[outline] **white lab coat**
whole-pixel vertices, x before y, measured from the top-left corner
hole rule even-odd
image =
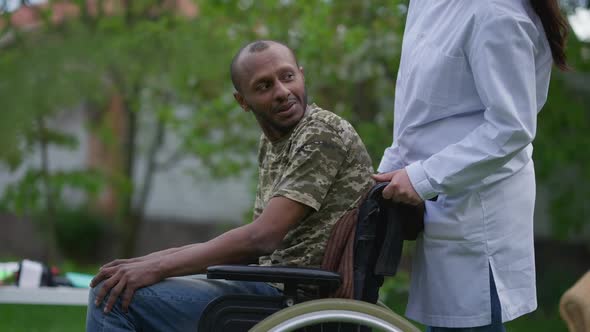
[[[546,100],[552,63],[551,52],[540,21],[526,0],[459,0],[451,1],[429,0],[411,0],[409,8],[396,87],[393,145],[386,149],[378,172],[405,168],[415,189],[426,202],[425,232],[417,241],[412,271],[410,295],[406,315],[429,326],[466,327],[491,324],[489,266],[493,273],[501,304],[503,321],[511,320],[536,308],[536,296],[533,239],[533,215],[535,195],[535,182],[531,143],[535,137],[537,115]],[[437,201],[427,201],[437,195]]]

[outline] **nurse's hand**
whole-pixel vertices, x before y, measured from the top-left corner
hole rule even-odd
[[[372,178],[378,182],[390,182],[383,191],[383,197],[386,199],[390,199],[396,202],[400,202],[412,205],[420,205],[423,201],[417,193],[414,188],[405,169],[398,170],[386,173],[372,175]]]

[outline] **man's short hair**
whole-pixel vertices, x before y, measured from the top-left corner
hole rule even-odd
[[[277,44],[282,46],[288,49],[292,55],[295,62],[298,65],[297,59],[292,49],[284,43],[272,40],[256,40],[258,41],[251,42],[242,47],[236,54],[233,58],[230,67],[230,73],[232,82],[234,87],[236,91],[240,91],[239,86],[239,73],[238,62],[240,58],[244,52],[253,53],[261,52],[269,48],[273,44]]]

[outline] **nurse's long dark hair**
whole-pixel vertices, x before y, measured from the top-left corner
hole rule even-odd
[[[531,5],[540,18],[550,45],[551,50],[554,63],[560,70],[569,70],[566,60],[565,49],[566,40],[568,32],[568,24],[559,7],[558,0],[530,0]]]

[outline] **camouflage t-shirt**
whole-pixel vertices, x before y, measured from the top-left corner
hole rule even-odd
[[[372,186],[373,182],[370,176],[373,171],[371,160],[362,141],[352,126],[345,120],[330,112],[311,104],[307,109],[304,116],[288,136],[272,143],[263,135],[260,142],[259,159],[259,178],[254,215],[259,216],[272,197],[282,196],[309,206],[313,211],[286,234],[279,249],[267,256],[260,257],[258,264],[309,267],[319,267],[321,263],[329,235],[334,224],[349,210],[355,207],[363,194]]]

